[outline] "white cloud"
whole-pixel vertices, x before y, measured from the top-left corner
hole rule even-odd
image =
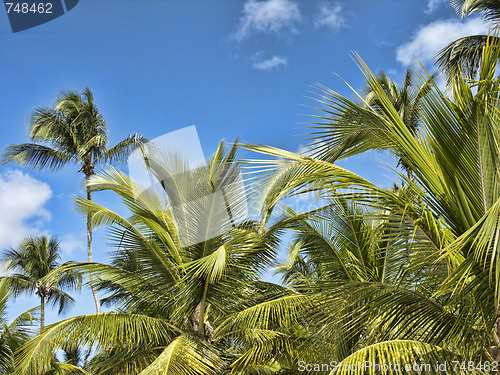
[[[61,250],[64,255],[71,255],[74,251],[78,251],[81,252],[86,251],[86,240],[79,238],[72,234],[68,234],[68,235],[63,236],[60,241],[60,246]]]
[[[429,14],[433,12],[442,2],[442,0],[428,0],[427,7],[425,11],[425,13]]]
[[[269,70],[287,64],[287,59],[283,57],[275,56],[273,56],[273,57],[254,64],[253,65],[252,67],[257,70]]]
[[[319,15],[316,17],[315,24],[318,27],[327,27],[333,29],[337,29],[341,27],[344,23],[344,19],[342,13],[342,8],[340,4],[333,4],[329,5],[323,4],[320,8]]]
[[[464,36],[476,34],[484,34],[488,32],[488,26],[481,18],[471,18],[463,22],[454,19],[444,20],[439,20],[420,28],[416,33],[412,40],[405,44],[398,47],[396,52],[397,60],[407,65],[413,63],[415,57],[421,62],[425,64],[433,61],[437,53],[448,44],[457,39]]]
[[[39,234],[41,225],[50,219],[50,213],[45,207],[45,205],[52,195],[52,191],[48,184],[35,179],[24,173],[18,170],[10,170],[0,174],[0,207],[2,207],[2,213],[0,216],[0,248],[15,246],[26,236]]]
[[[253,31],[262,32],[277,32],[288,29],[293,31],[293,26],[296,21],[300,20],[301,17],[298,5],[294,2],[290,0],[266,0],[264,1],[250,0],[245,3],[242,16],[239,27],[235,34],[236,40],[242,40]]]

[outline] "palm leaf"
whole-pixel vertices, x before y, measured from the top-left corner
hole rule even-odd
[[[30,143],[22,143],[24,144],[13,145],[9,145],[4,152],[2,158],[2,163],[4,164],[11,161],[24,165],[28,165],[35,169],[41,170],[47,168],[56,171],[62,168],[74,160],[73,156],[65,152],[59,151],[46,146]]]
[[[140,375],[180,374],[199,375],[215,375],[221,366],[222,362],[216,353],[204,344],[198,342],[187,336],[180,336],[172,341],[156,359],[156,360],[140,373]]]

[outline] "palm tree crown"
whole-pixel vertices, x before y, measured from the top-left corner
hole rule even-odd
[[[9,145],[4,153],[3,163],[12,161],[38,169],[48,169],[56,171],[70,163],[77,163],[82,167],[78,170],[86,175],[93,175],[95,166],[99,163],[123,160],[144,139],[138,134],[131,135],[113,147],[108,148],[108,141],[107,128],[104,118],[94,103],[93,95],[89,88],[85,88],[82,94],[72,91],[63,91],[54,108],[39,107],[34,110],[29,129],[29,137],[35,143],[28,143]]]
[[[59,241],[55,238],[48,239],[44,236],[33,238],[27,238],[20,244],[19,249],[9,249],[4,252],[3,259],[7,265],[7,270],[14,271],[11,275],[2,277],[9,286],[14,296],[24,293],[34,293],[41,298],[41,328],[44,327],[45,304],[49,302],[53,305],[59,305],[59,314],[70,304],[74,302],[73,298],[63,291],[63,289],[79,287],[80,277],[73,273],[69,273],[56,282],[48,282],[43,278],[59,266],[60,252]]]

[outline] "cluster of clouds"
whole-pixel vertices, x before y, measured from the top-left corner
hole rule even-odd
[[[346,25],[345,13],[340,2],[322,2],[317,5],[314,13],[306,17],[301,11],[298,0],[248,0],[244,5],[238,26],[233,36],[236,41],[241,42],[253,35],[266,33],[271,34],[293,34],[298,32],[299,25],[305,21],[318,29],[338,30]],[[439,20],[422,26],[410,37],[409,41],[396,48],[396,59],[404,65],[408,65],[416,62],[415,58],[424,64],[432,63],[437,53],[451,42],[463,36],[475,34],[483,34],[488,32],[488,26],[480,17],[463,20],[450,19]],[[253,63],[252,68],[259,71],[267,71],[286,66],[288,62],[287,57],[274,54],[265,59],[259,54],[259,60]],[[424,10],[426,14],[431,14],[444,4],[444,0],[427,0],[427,6]]]
[[[247,38],[252,34],[267,33],[296,33],[299,24],[306,19],[300,10],[297,2],[290,0],[249,0],[244,5],[238,28],[234,34],[234,38],[240,42]],[[342,12],[342,8],[340,4],[336,3],[321,3],[317,9],[316,14],[312,17],[312,21],[315,27],[319,28],[338,29],[344,25],[345,21]],[[254,69],[262,71],[274,69],[287,64],[287,58],[282,56],[275,55],[269,58],[260,60],[252,65]]]
[[[436,54],[443,48],[453,41],[465,36],[477,34],[487,34],[489,25],[481,18],[470,18],[464,21],[453,19],[435,21],[427,25],[420,27],[414,34],[410,41],[398,47],[396,51],[396,57],[398,61],[406,65],[413,63],[416,57],[422,64],[432,63]]]
[[[301,12],[297,2],[290,0],[250,0],[245,3],[239,25],[234,35],[236,40],[241,41],[253,33],[266,32],[280,32],[287,31],[293,33],[297,31],[297,25],[305,18]],[[342,6],[338,3],[323,3],[318,6],[317,13],[311,18],[316,27],[324,27],[334,29],[340,28],[344,23],[344,18],[342,14]]]
[[[417,60],[425,65],[433,63],[437,53],[452,42],[460,38],[471,35],[484,34],[488,33],[489,28],[489,24],[479,17],[470,17],[464,20],[452,19],[441,19],[419,27],[414,33],[409,41],[397,47],[396,52],[396,60],[405,65],[414,64]],[[437,8],[446,2],[443,0],[428,0],[425,13],[430,14],[434,12]]]
[[[244,4],[243,14],[238,28],[234,35],[236,40],[240,41],[244,39],[254,32],[280,32],[285,30],[294,31],[296,23],[298,23],[302,17],[298,6],[299,5],[289,0],[271,0],[263,1],[251,0]]]
[[[2,215],[0,215],[0,249],[4,248],[17,246],[22,239],[27,236],[40,234],[43,227],[50,219],[50,211],[45,207],[52,195],[52,191],[49,185],[34,178],[18,170],[9,170],[0,175],[0,207],[2,207]]]
[[[74,253],[86,253],[87,249],[86,248],[86,240],[83,235],[77,236],[71,233],[65,235],[60,238],[60,248],[63,255],[68,256]],[[82,229],[83,232],[83,226]]]
[[[12,248],[16,248],[23,239],[28,236],[49,235],[45,229],[51,218],[51,214],[47,206],[53,195],[53,191],[48,184],[34,178],[28,174],[18,170],[7,170],[0,174],[0,207],[2,207],[2,215],[0,215],[0,249]],[[60,237],[60,247],[63,255],[69,255],[76,251],[85,251],[85,240],[80,236],[76,236],[73,234],[67,234]]]

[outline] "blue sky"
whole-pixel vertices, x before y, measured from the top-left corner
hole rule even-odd
[[[315,114],[310,92],[315,83],[320,83],[350,97],[354,96],[336,73],[358,90],[363,86],[363,78],[351,56],[356,51],[376,73],[383,69],[396,80],[401,79],[408,64],[414,63],[415,56],[431,70],[434,54],[449,42],[461,36],[488,32],[482,20],[472,17],[460,21],[444,0],[356,0],[352,1],[280,0],[173,0],[153,1],[81,0],[74,9],[49,23],[15,34],[11,31],[5,10],[0,11],[0,149],[11,143],[27,142],[26,130],[31,112],[36,106],[51,106],[61,90],[92,88],[96,102],[108,125],[112,145],[135,131],[151,138],[195,124],[206,156],[213,152],[221,138],[231,142],[238,137],[247,142],[263,143],[295,151],[301,146],[301,126],[309,120],[302,114]],[[72,196],[83,193],[83,178],[74,165],[56,174],[41,173],[9,164],[0,167],[0,249],[15,246],[23,236],[42,234],[56,235],[62,240],[63,260],[85,261],[85,220],[73,209]],[[379,184],[391,185],[390,173],[379,161],[396,164],[381,154],[368,154],[345,161],[342,165]],[[93,312],[93,302],[88,291],[82,291],[78,304],[66,316]],[[105,230],[96,230],[94,248],[96,261],[106,261]],[[10,317],[38,304],[34,297],[21,297],[10,304]],[[95,194],[97,202],[119,209],[108,194]],[[48,322],[58,319],[54,311],[48,314]]]

